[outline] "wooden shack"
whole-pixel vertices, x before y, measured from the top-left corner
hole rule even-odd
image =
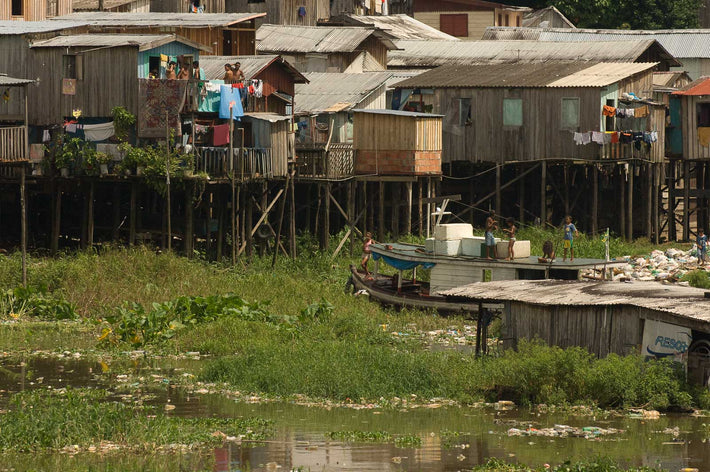
[[[74,109],[81,109],[83,117],[109,117],[114,106],[123,106],[136,115],[140,110],[138,99],[138,79],[147,77],[152,58],[156,58],[159,64],[161,55],[187,54],[197,59],[203,47],[190,41],[171,34],[155,35],[88,34],[59,36],[32,44],[28,58],[30,66],[29,73],[31,77],[37,77],[42,86],[30,90],[30,123],[34,125],[52,125],[62,123],[65,117],[70,117]]]
[[[224,65],[239,63],[247,81],[257,80],[262,82],[262,97],[253,97],[248,101],[246,112],[265,112],[285,115],[294,97],[296,84],[304,84],[308,82],[307,78],[280,56],[274,55],[250,56],[204,56],[200,61],[200,66],[205,74],[207,80],[222,79],[224,75]]]
[[[679,99],[683,140],[682,151],[683,158],[689,160],[710,159],[710,77],[703,77],[688,84],[677,91],[673,92],[673,97]]]
[[[255,31],[254,20],[266,15],[262,13],[161,13],[82,12],[58,17],[51,21],[73,21],[85,23],[92,33],[155,34],[175,34],[208,48],[216,55],[242,55],[255,54]]]
[[[257,2],[250,0],[226,0],[228,11],[233,11],[261,13],[265,13],[266,17],[258,20],[271,24],[287,25],[310,26],[315,26],[319,20],[330,17],[331,13],[330,4],[330,0],[264,0]]]
[[[354,110],[354,127],[353,146],[355,153],[355,173],[369,175],[399,175],[418,176],[437,175],[441,174],[442,134],[442,115],[437,115],[389,110],[361,110]]]
[[[388,34],[372,27],[306,27],[265,24],[259,28],[256,35],[258,54],[279,54],[301,72],[347,72],[356,73],[372,71],[381,71],[386,69],[388,51],[397,48]]]
[[[27,88],[36,82],[34,80],[10,77],[0,73],[0,90],[3,90],[3,98],[0,102],[0,163],[29,160],[29,145],[27,119],[26,113],[16,113],[17,107],[26,110],[27,100]],[[10,107],[10,103],[19,105]]]
[[[673,356],[678,360],[688,363],[690,379],[707,386],[710,375],[710,361],[706,355],[710,331],[710,300],[704,296],[705,290],[655,282],[635,282],[631,284],[608,282],[592,282],[551,280],[545,281],[523,281],[519,280],[469,284],[446,291],[445,295],[454,299],[480,302],[482,309],[492,309],[490,304],[503,304],[496,309],[501,319],[501,336],[504,348],[515,348],[521,339],[539,339],[550,345],[564,347],[579,346],[602,358],[610,354],[624,355],[636,353],[651,357]]]
[[[118,12],[142,13],[151,12],[151,0],[103,0],[103,6],[99,0],[73,0],[73,12],[86,12],[95,11]]]
[[[72,8],[73,0],[5,0],[0,3],[0,20],[29,21],[41,21],[49,18],[68,14],[72,12]]]

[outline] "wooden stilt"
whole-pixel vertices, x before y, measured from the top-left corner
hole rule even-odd
[[[519,180],[519,194],[518,198],[519,204],[519,210],[518,221],[522,224],[525,220],[525,194],[526,190],[525,185],[525,177],[521,176]],[[473,219],[473,212],[471,212],[472,217]]]
[[[633,196],[635,172],[635,165],[632,163],[630,163],[627,178],[627,182],[626,205],[627,203],[626,222],[627,226],[626,235],[628,240],[632,241],[634,236],[633,203]]]
[[[652,194],[653,202],[653,217],[654,239],[654,244],[659,244],[660,240],[660,212],[659,203],[660,181],[660,176],[663,164],[652,164],[653,176],[653,190]]]
[[[245,195],[246,201],[244,227],[246,247],[246,253],[249,258],[252,254],[253,238],[252,233],[250,230],[253,226],[253,201],[248,195]],[[236,246],[236,242],[232,243]]]
[[[645,163],[645,186],[646,194],[644,200],[644,207],[646,211],[646,235],[649,240],[651,240],[653,233],[653,225],[652,221],[653,217],[653,197],[652,199],[653,191],[652,189],[653,185],[653,163]]]
[[[129,225],[129,245],[131,246],[135,245],[136,235],[137,206],[137,191],[138,191],[136,182],[132,182],[130,190],[130,202]]]
[[[502,165],[496,165],[495,184],[495,192],[496,190],[495,199],[495,211],[500,215],[504,215],[501,207],[502,203],[501,185],[502,171]]]
[[[684,241],[690,241],[690,185],[691,180],[690,171],[690,164],[688,161],[684,161],[682,167],[683,177],[683,234],[682,236]]]
[[[295,180],[293,174],[290,181],[289,200],[290,204],[289,219],[289,237],[290,253],[292,258],[295,259],[297,256],[296,231],[296,213],[295,190]]]
[[[87,220],[87,244],[89,248],[92,248],[94,244],[94,234],[95,230],[94,211],[95,185],[94,181],[92,180],[89,186],[88,204],[87,213],[88,211]]]
[[[285,193],[280,205],[280,211],[276,234],[276,239],[273,252],[272,264],[272,268],[275,267],[279,246],[281,243],[281,235],[284,217],[285,213],[285,209],[287,205],[291,174],[287,174],[286,181],[284,187],[284,191]]]
[[[324,187],[323,222],[321,246],[325,251],[329,250],[330,230],[330,197],[332,190],[332,184],[329,180]]]
[[[477,180],[472,177],[468,180],[469,200],[470,205],[475,201],[475,181]],[[469,215],[469,222],[471,225],[475,225],[475,212],[470,210]],[[421,197],[421,190],[420,195]]]
[[[418,192],[417,199],[418,221],[418,236],[421,237],[423,236],[423,226],[424,222],[423,213],[423,183],[424,179],[420,178],[419,177],[417,185]]]
[[[404,218],[405,226],[404,234],[410,235],[412,232],[412,216],[413,182],[409,181],[405,183],[405,204],[404,208],[405,212]]]
[[[21,257],[22,285],[26,287],[27,285],[27,219],[26,186],[25,172],[26,172],[25,166],[23,165],[20,170],[20,191],[21,223],[21,241],[20,245],[21,247]]]
[[[352,179],[347,186],[347,210],[348,220],[353,223],[355,216],[355,209],[356,205],[355,198],[355,188],[356,182]],[[355,246],[355,232],[353,228],[350,228],[351,231],[350,236],[350,257],[354,256]]]
[[[208,191],[206,198],[205,211],[206,215],[205,240],[205,248],[207,260],[212,260],[212,241],[211,222],[213,218],[213,204],[214,194],[212,191]]]
[[[320,234],[319,230],[321,227],[322,211],[323,195],[324,191],[322,182],[315,185],[318,198],[313,232],[314,237],[320,238]]]
[[[193,182],[187,183],[187,188],[185,192],[185,228],[184,235],[185,237],[184,246],[187,258],[192,258],[194,251],[194,219],[193,203],[195,190]]]
[[[391,185],[391,232],[395,240],[399,238],[400,232],[400,202],[401,184],[398,182],[392,182]]]
[[[599,185],[598,178],[599,173],[598,168],[595,163],[592,167],[592,208],[591,212],[592,222],[592,233],[596,235],[599,229],[598,226],[598,189]]]
[[[312,221],[311,215],[312,201],[313,203],[312,194],[312,184],[310,183],[305,184],[306,190],[305,220],[305,227],[310,234],[315,234]]]
[[[626,238],[626,205],[625,201],[626,197],[626,192],[625,169],[623,165],[619,167],[620,172],[619,191],[620,189],[619,215],[620,237],[625,240]]]
[[[359,207],[363,212],[363,231],[366,232],[370,231],[371,226],[368,223],[368,219],[369,215],[368,206],[367,181],[364,181],[357,184],[361,190],[357,193],[359,202]]]
[[[215,202],[217,210],[218,220],[218,224],[216,246],[216,258],[217,262],[222,262],[223,256],[224,229],[225,227],[225,209],[224,200],[221,196],[221,192],[217,191],[215,194]]]
[[[677,169],[677,161],[671,160],[668,166],[669,175],[668,178],[668,212],[667,216],[668,236],[669,241],[677,241],[677,233],[675,213],[676,203],[676,191]]]
[[[120,238],[121,216],[121,198],[120,185],[114,183],[112,193],[112,209],[113,213],[112,236],[112,240],[117,242]]]
[[[540,215],[541,223],[543,227],[546,225],[547,219],[547,200],[546,193],[547,165],[546,161],[542,161],[541,164],[540,196]]]
[[[566,162],[563,166],[563,183],[564,189],[563,187],[564,197],[564,210],[565,216],[570,215],[571,211],[570,204],[569,192],[570,184],[570,171],[569,166]]]
[[[57,184],[55,194],[54,217],[52,230],[51,247],[51,251],[52,255],[56,255],[58,251],[61,223],[62,192],[61,184]]]
[[[384,218],[385,187],[385,183],[383,181],[379,181],[378,184],[378,230],[377,239],[382,241],[385,237]]]
[[[87,246],[88,222],[88,192],[84,191],[84,187],[82,184],[78,189],[82,195],[81,204],[82,208],[80,212],[81,220],[80,235],[79,233],[80,249],[85,250]]]

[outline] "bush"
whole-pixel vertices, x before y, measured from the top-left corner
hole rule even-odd
[[[17,319],[26,316],[48,321],[69,320],[79,318],[75,307],[61,296],[47,293],[45,289],[18,287],[13,289],[0,293],[0,317],[7,317]]]

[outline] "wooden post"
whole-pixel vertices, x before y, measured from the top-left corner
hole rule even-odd
[[[329,180],[324,187],[323,215],[322,240],[322,247],[326,252],[329,248],[330,230],[330,197],[332,188],[332,184]]]
[[[234,143],[233,129],[234,131],[233,112],[232,107],[230,107],[229,134],[229,160],[231,192],[231,259],[232,266],[236,265],[237,251],[237,230],[236,226],[237,210],[236,180],[234,160]],[[241,159],[239,159],[240,166],[240,172],[242,168],[241,163]],[[239,183],[243,183],[242,179]]]
[[[620,195],[619,209],[620,235],[622,239],[626,240],[626,218],[625,213],[626,209],[625,196],[626,191],[625,172],[625,168],[623,165],[619,167],[620,173],[620,181],[619,185]]]
[[[417,200],[418,220],[418,233],[419,237],[423,237],[423,225],[424,221],[423,214],[423,179],[420,178],[417,185],[418,193],[417,197],[418,201]]]
[[[399,238],[400,232],[400,208],[401,188],[401,184],[398,182],[391,182],[391,196],[390,200],[391,210],[391,232],[395,240]]]
[[[410,235],[412,232],[412,204],[413,194],[412,196],[413,189],[413,185],[411,181],[407,181],[409,182],[405,182],[405,198],[406,202],[404,207],[405,211],[404,219],[405,221],[405,234]]]
[[[690,163],[684,160],[683,165],[683,235],[683,241],[689,241],[690,239],[690,185],[691,178],[690,175]]]
[[[290,248],[291,258],[296,259],[297,255],[296,232],[296,214],[295,191],[295,172],[292,171],[292,175],[290,183],[290,197],[289,201],[290,203],[289,234]],[[310,205],[310,200],[307,204]]]
[[[87,216],[87,247],[92,248],[94,244],[94,234],[95,230],[94,211],[94,207],[95,181],[90,181],[88,201]]]
[[[55,194],[54,218],[53,222],[51,244],[51,251],[52,255],[56,255],[58,251],[58,247],[60,234],[61,222],[61,209],[62,193],[61,184],[57,184]]]
[[[280,213],[277,228],[276,235],[276,239],[273,252],[272,264],[272,268],[275,267],[279,246],[281,243],[281,237],[282,227],[285,211],[287,204],[288,195],[288,191],[290,184],[291,173],[288,173],[286,179],[284,187],[284,196],[280,206]]]
[[[135,245],[136,235],[137,206],[137,182],[132,182],[130,192],[130,204],[129,227],[129,245],[131,246]]]
[[[525,184],[525,178],[524,176],[519,179],[519,216],[518,221],[522,224],[525,220],[525,191],[526,193]],[[471,218],[473,221],[473,216],[474,212],[472,210],[471,214]],[[520,173],[522,169],[519,169]]]
[[[541,161],[541,170],[540,193],[540,215],[541,223],[543,227],[546,225],[547,219],[547,213],[546,190],[547,164],[546,161]]]
[[[216,258],[217,262],[221,263],[223,256],[224,229],[225,225],[225,209],[224,200],[221,195],[223,194],[219,190],[215,193],[216,197],[216,205],[218,217],[218,224],[217,237],[216,246],[217,244],[216,253]]]
[[[79,212],[81,219],[80,231],[79,235],[80,247],[83,251],[87,246],[88,224],[88,197],[83,185],[78,186],[78,190],[82,197],[81,200],[81,211]]]
[[[167,250],[171,251],[172,247],[171,204],[171,194],[170,171],[170,141],[169,118],[167,110],[166,112],[166,206],[167,228]]]
[[[646,220],[646,234],[648,239],[651,240],[653,233],[653,226],[652,222],[653,214],[653,197],[652,199],[653,191],[652,189],[653,185],[653,164],[648,162],[645,166],[645,184],[646,194],[644,200],[645,200]]]
[[[385,190],[385,184],[383,181],[379,181],[378,196],[379,199],[378,204],[378,230],[377,239],[381,241],[384,240],[385,235],[384,218],[384,212]]]
[[[495,187],[496,194],[495,197],[495,210],[498,215],[503,215],[502,209],[501,207],[502,203],[501,186],[502,169],[502,165],[496,164]]]
[[[113,213],[112,236],[112,241],[118,241],[120,237],[120,229],[121,223],[120,214],[120,198],[121,194],[119,185],[114,182],[112,192],[112,207]]]
[[[253,225],[253,200],[249,196],[249,192],[245,192],[245,197],[246,202],[245,215],[244,221],[243,228],[245,234],[246,248],[246,253],[249,258],[252,254],[253,238],[251,229]],[[236,241],[233,241],[233,243],[236,247]]]
[[[213,217],[213,201],[214,195],[212,191],[207,191],[206,212],[205,240],[206,246],[205,250],[206,252],[207,260],[212,260],[212,242],[211,221]]]
[[[25,165],[23,164],[20,170],[20,195],[21,217],[21,256],[22,284],[25,288],[27,285],[27,227],[26,192]]]
[[[570,181],[569,170],[569,166],[566,162],[563,166],[563,174],[564,196],[564,210],[565,216],[571,213],[569,193]]]
[[[313,226],[311,217],[312,199],[312,183],[306,183],[306,194],[305,217],[305,227],[310,234],[315,234]]]
[[[352,257],[354,253],[355,247],[355,229],[350,225],[354,224],[354,220],[356,216],[355,211],[356,204],[355,199],[355,188],[356,182],[352,179],[347,185],[347,213],[349,222],[350,230],[350,257]]]
[[[627,207],[626,218],[626,222],[627,226],[626,235],[629,241],[633,241],[634,234],[633,207],[633,195],[635,170],[635,166],[633,163],[629,163],[629,170],[627,180],[627,189],[628,187],[626,198]]]
[[[195,191],[194,182],[187,182],[187,188],[185,192],[185,241],[184,243],[186,255],[189,259],[193,257],[194,247],[194,222],[193,218],[194,214],[193,208],[194,192]]]
[[[659,244],[660,240],[660,214],[659,203],[660,181],[660,176],[663,164],[661,162],[656,164],[652,164],[653,174],[653,217],[654,239],[654,244]]]
[[[671,160],[669,163],[668,196],[668,218],[667,222],[668,230],[668,240],[673,241],[677,240],[677,232],[675,215],[676,197],[677,164],[675,160]]]
[[[598,189],[599,185],[598,178],[599,173],[597,165],[593,163],[592,168],[592,209],[591,213],[592,221],[592,232],[595,236],[598,231]]]

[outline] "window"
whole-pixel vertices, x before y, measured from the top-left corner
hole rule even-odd
[[[440,14],[440,30],[443,32],[456,37],[468,37],[468,14]]]
[[[23,0],[12,0],[11,12],[12,16],[23,16]]]
[[[472,124],[471,113],[471,98],[460,98],[459,101],[459,126],[467,126]]]
[[[522,126],[523,122],[523,112],[522,99],[516,98],[507,98],[503,100],[503,126]]]
[[[520,27],[521,25],[521,17],[522,16],[518,15],[516,17],[516,27]]]
[[[505,26],[509,26],[509,14],[505,14]]]
[[[503,23],[502,18],[502,14],[499,13],[498,15],[498,19],[496,27],[497,26],[502,26]]]
[[[566,129],[576,129],[579,125],[580,105],[579,98],[561,98],[561,128]]]
[[[699,103],[696,105],[697,117],[697,127],[710,127],[710,102],[705,103]]]

